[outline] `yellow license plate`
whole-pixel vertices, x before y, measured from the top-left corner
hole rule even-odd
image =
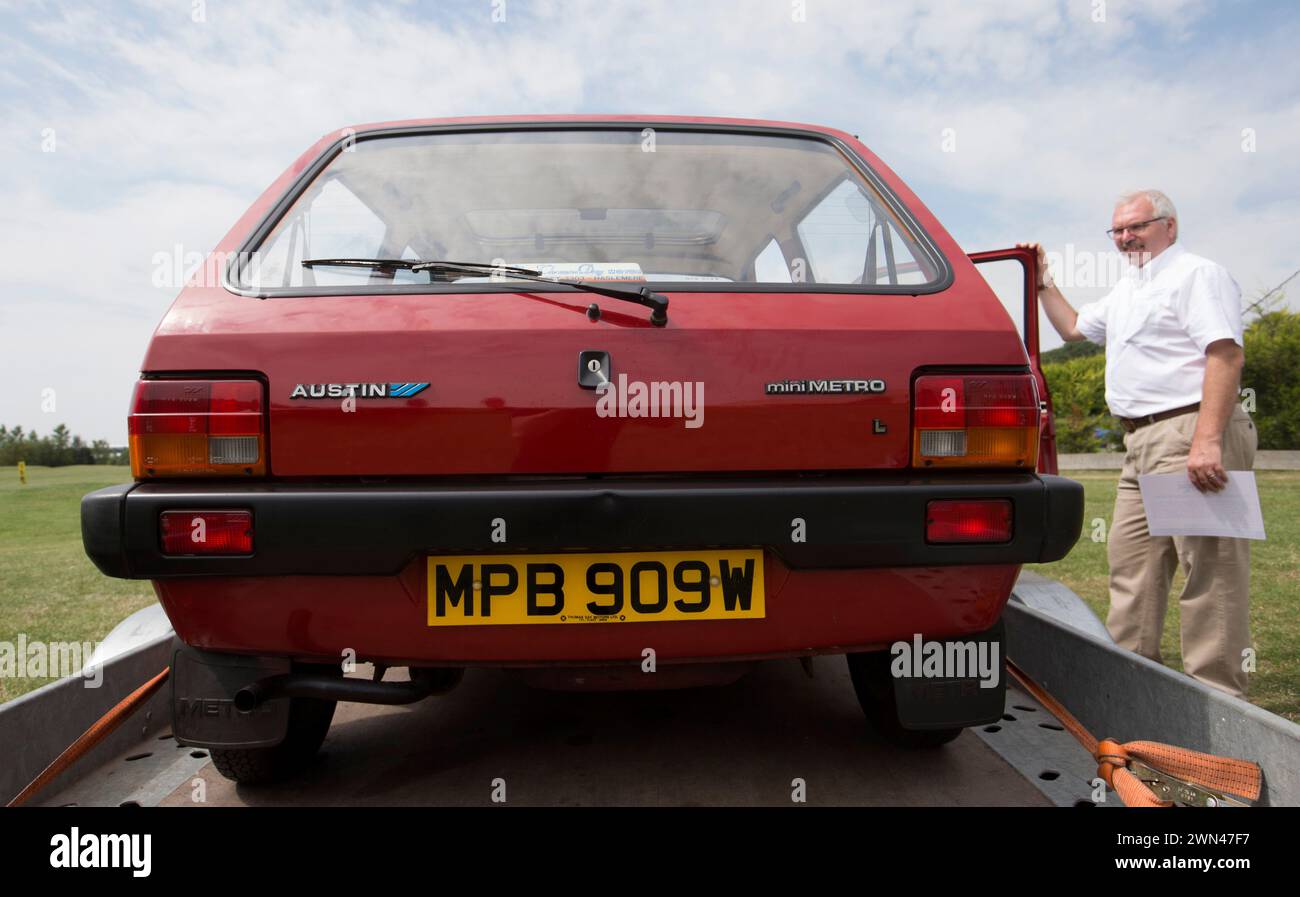
[[[766,615],[762,550],[536,555],[435,556],[427,558],[429,626],[760,619]]]

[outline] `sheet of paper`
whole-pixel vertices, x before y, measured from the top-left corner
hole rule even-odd
[[[1265,534],[1254,471],[1228,471],[1228,482],[1222,491],[1201,493],[1189,480],[1185,471],[1175,473],[1139,475],[1138,479],[1150,534],[1161,536],[1220,536],[1263,540]]]

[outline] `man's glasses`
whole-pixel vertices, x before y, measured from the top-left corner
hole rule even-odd
[[[1168,216],[1161,216],[1155,218],[1133,224],[1115,228],[1108,229],[1106,233],[1108,237],[1113,238],[1127,231],[1131,232],[1136,235],[1141,233],[1151,224],[1159,220],[1163,220]]]

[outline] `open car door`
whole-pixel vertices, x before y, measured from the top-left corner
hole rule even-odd
[[[1007,309],[1023,337],[1031,367],[1038,384],[1041,418],[1038,469],[1039,473],[1056,474],[1058,470],[1052,399],[1040,362],[1039,341],[1038,269],[1036,253],[1026,249],[1010,248],[968,254],[971,259]]]

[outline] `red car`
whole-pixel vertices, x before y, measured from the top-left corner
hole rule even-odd
[[[433,120],[361,126],[325,136],[263,193],[177,298],[151,339],[128,418],[134,483],[93,492],[82,501],[86,552],[106,575],[151,580],[179,638],[173,669],[174,726],[178,740],[210,749],[219,771],[242,782],[288,776],[319,748],[338,700],[403,703],[452,688],[465,667],[511,667],[536,685],[567,688],[664,688],[729,682],[760,660],[845,653],[864,711],[891,740],[933,746],[1001,715],[1005,684],[968,669],[898,667],[899,645],[1001,651],[1000,614],[1023,563],[1061,559],[1080,535],[1083,489],[1056,473],[1046,388],[1038,365],[1034,257],[1015,250],[976,257],[1021,263],[1024,288],[1021,329],[968,257],[906,186],[854,136],[826,128],[748,120],[614,116]],[[343,677],[341,662],[374,662],[375,680]],[[409,667],[409,681],[383,681],[391,666]]]

